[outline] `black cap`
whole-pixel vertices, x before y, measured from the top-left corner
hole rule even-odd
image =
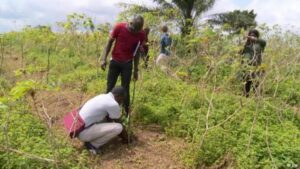
[[[117,87],[114,87],[111,91],[113,95],[118,96],[125,96],[125,91],[124,87],[120,86],[115,86]]]

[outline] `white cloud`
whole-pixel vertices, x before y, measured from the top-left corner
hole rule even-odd
[[[237,0],[219,0],[209,12],[207,12],[204,16],[210,15],[216,13],[231,11],[236,9],[245,10],[254,10],[257,15],[256,19],[260,25],[261,24],[265,23],[270,26],[274,25],[278,25],[282,26],[285,30],[290,29],[294,31],[299,31],[295,29],[300,29],[300,24],[299,20],[300,12],[300,0],[284,0],[286,1],[278,0],[253,0],[249,1],[245,0],[240,0],[240,2],[243,1],[243,3],[237,3]]]
[[[1,0],[0,7],[0,32],[13,30],[18,29],[26,25],[32,25],[55,24],[55,22],[64,20],[67,15],[74,12],[79,13],[85,13],[89,16],[93,18],[97,23],[104,22],[115,22],[117,14],[120,12],[120,9],[115,5],[120,2],[136,3],[148,5],[152,3],[152,1],[146,0],[94,0],[42,0]],[[14,26],[17,24],[19,26]]]
[[[153,0],[74,0],[0,0],[0,32],[13,30],[21,27],[25,25],[54,24],[55,22],[64,20],[67,15],[74,12],[81,13],[85,13],[93,18],[97,23],[104,22],[115,22],[117,15],[121,10],[115,5],[120,2],[144,4],[145,5],[153,5]],[[216,13],[230,11],[236,9],[244,10],[247,9],[253,9],[257,14],[257,19],[258,23],[266,23],[270,25],[277,24],[285,26],[289,25],[293,25],[300,27],[298,16],[300,16],[300,0],[263,0],[217,0],[215,6],[208,12],[202,16],[207,16]]]
[[[234,10],[240,8],[237,4],[235,4],[233,0],[217,0],[213,8],[209,11],[208,11],[206,15],[208,15],[218,13],[226,12]]]
[[[271,25],[277,24],[282,25],[291,25],[300,26],[299,20],[300,12],[300,1],[298,0],[284,0],[286,1],[278,0],[265,0],[263,1],[259,0],[254,0],[246,7],[249,9],[254,9],[257,13],[257,20],[261,22],[270,24]]]

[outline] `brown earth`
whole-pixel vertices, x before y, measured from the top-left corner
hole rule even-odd
[[[90,155],[91,164],[92,168],[123,169],[142,169],[147,168],[152,169],[177,169],[186,168],[180,163],[179,153],[184,149],[184,144],[183,140],[168,137],[164,134],[159,126],[133,126],[134,135],[138,138],[129,145],[124,144],[117,138],[102,148],[102,154],[96,156]],[[68,91],[60,92],[47,92],[44,91],[36,93],[35,97],[35,102],[36,106],[31,107],[37,107],[39,114],[42,114],[44,122],[51,122],[56,131],[62,134],[65,134],[62,128],[63,128],[61,120],[63,116],[68,110],[72,110],[80,105],[80,99],[76,99],[82,97],[84,101],[90,97],[86,96],[83,96],[77,93]],[[81,143],[76,140],[73,144],[80,152],[83,149]]]
[[[179,156],[181,151],[185,148],[183,140],[176,138],[167,137],[162,131],[159,126],[138,126],[134,126],[133,129],[134,135],[138,138],[129,145],[122,144],[120,140],[116,139],[102,148],[102,155],[90,155],[89,161],[91,168],[120,169],[178,169],[185,168],[182,164]],[[86,100],[91,97],[83,93],[71,91],[70,89],[64,89],[62,90],[53,92],[45,91],[37,91],[31,94],[28,100],[33,111],[31,111],[52,128],[55,134],[65,134],[63,130],[63,125],[61,120],[64,114],[82,104]],[[39,78],[43,78],[46,72],[42,72],[29,75],[25,74],[17,79],[14,76],[14,71],[21,68],[21,58],[16,56],[4,58],[6,71],[5,75],[8,79],[14,82],[21,80],[28,79],[43,80]],[[79,140],[72,140],[72,144],[81,152],[83,148]]]

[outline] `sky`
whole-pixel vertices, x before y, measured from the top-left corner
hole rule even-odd
[[[30,25],[34,26],[39,25],[52,25],[59,21],[64,21],[67,15],[74,12],[79,13],[84,13],[93,18],[96,23],[101,23],[108,22],[115,23],[118,13],[122,10],[116,5],[121,2],[130,3],[135,3],[145,5],[154,5],[153,0],[0,0],[0,32],[6,32],[20,29],[26,25]],[[270,26],[277,24],[280,25],[286,29],[300,30],[300,0],[216,0],[214,7],[206,13],[203,14],[203,17],[216,13],[231,11],[236,9],[245,10],[249,10],[253,9],[257,15],[256,19],[260,25],[261,24],[265,23]]]

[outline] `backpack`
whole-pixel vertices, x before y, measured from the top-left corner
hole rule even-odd
[[[70,137],[73,138],[77,137],[82,130],[84,130],[85,126],[85,124],[82,118],[80,117],[79,112],[80,109],[76,109],[66,114],[66,116],[64,118],[64,125],[67,132]]]

